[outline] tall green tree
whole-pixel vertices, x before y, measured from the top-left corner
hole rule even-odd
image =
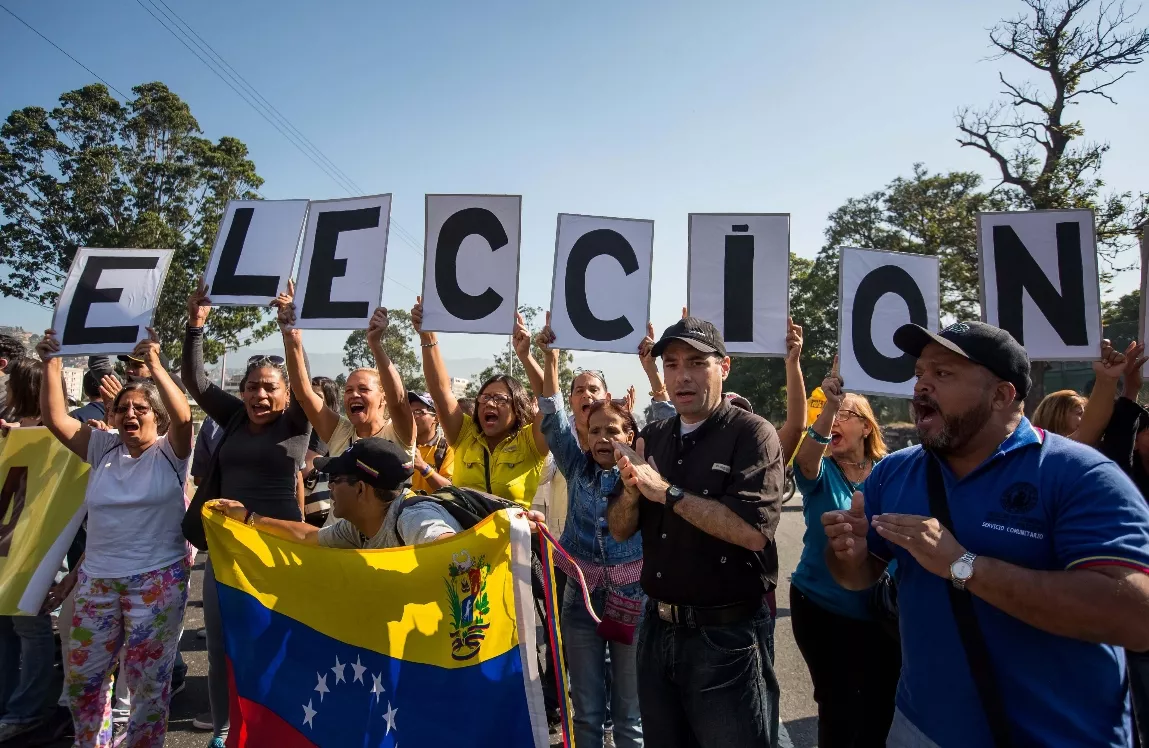
[[[480,372],[472,376],[466,391],[468,398],[477,396],[479,387],[491,377],[501,374],[507,374],[516,378],[529,390],[530,386],[524,367],[512,350],[508,342],[494,358],[494,362]],[[523,316],[524,321],[532,336],[532,351],[536,360],[542,365],[544,353],[534,342],[534,337],[542,328],[542,323],[545,319],[542,308],[524,305],[519,307],[519,313]],[[559,360],[559,376],[560,390],[564,392],[569,391],[575,375],[573,367],[573,354],[568,351],[562,351]]]
[[[205,138],[188,105],[162,83],[154,82],[133,87],[134,99],[122,104],[100,83],[64,93],[51,111],[33,105],[11,112],[0,129],[0,266],[5,272],[0,282],[0,293],[50,308],[55,302],[77,249],[82,246],[114,248],[168,248],[176,250],[157,308],[155,323],[166,353],[174,358],[180,355],[187,299],[204,269],[226,204],[231,198],[258,198],[256,191],[262,183],[244,143],[227,135],[214,142]],[[214,362],[223,351],[257,342],[275,329],[265,310],[252,307],[227,307],[212,311],[205,340],[205,357]]]
[[[420,392],[426,389],[421,362],[414,349],[413,342],[415,335],[409,311],[395,309],[388,311],[388,326],[382,337],[382,345],[395,366],[408,390]],[[343,364],[350,369],[375,367],[374,358],[367,343],[365,330],[356,330],[350,334],[345,342]]]
[[[1089,99],[1103,99],[1115,104],[1114,86],[1130,74],[1149,51],[1149,30],[1135,27],[1123,4],[1102,0],[1023,0],[1028,12],[1003,21],[991,29],[989,36],[998,58],[1021,62],[1034,78],[1009,79],[999,72],[1003,98],[984,109],[963,108],[957,115],[960,145],[980,150],[992,160],[1001,180],[996,190],[1022,209],[1088,208],[1095,212],[1099,256],[1118,268],[1134,242],[1135,228],[1147,218],[1146,194],[1135,196],[1130,192],[1106,192],[1100,169],[1110,145],[1086,140],[1084,124],[1073,116],[1073,106]],[[1030,410],[1044,397],[1044,366],[1033,366],[1034,386],[1026,403]]]

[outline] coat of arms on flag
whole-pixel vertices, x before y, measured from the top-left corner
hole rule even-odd
[[[475,748],[544,748],[549,741],[537,660],[531,582],[530,528],[525,520],[505,511],[494,513],[466,532],[426,545],[379,550],[341,550],[301,544],[270,535],[206,509],[203,517],[217,583],[231,687],[231,748],[254,746],[429,746],[465,745]]]

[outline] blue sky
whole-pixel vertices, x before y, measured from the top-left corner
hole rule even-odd
[[[651,315],[658,328],[674,320],[686,296],[686,226],[689,211],[792,213],[792,250],[809,257],[821,247],[826,215],[845,200],[880,187],[921,160],[932,170],[971,169],[993,177],[988,158],[956,144],[953,114],[961,105],[985,105],[998,94],[997,72],[1024,73],[1010,62],[988,61],[987,27],[1024,6],[1000,0],[782,3],[764,2],[397,2],[167,0],[171,6],[366,192],[394,192],[392,219],[422,243],[424,193],[463,192],[523,194],[521,303],[549,304],[556,213],[571,212],[655,220],[654,298]],[[162,80],[188,102],[208,138],[232,134],[248,144],[269,198],[330,198],[347,196],[132,0],[5,0],[5,4],[122,91],[144,81]],[[0,113],[33,104],[51,108],[60,93],[90,82],[92,76],[0,11]],[[1112,144],[1104,175],[1113,189],[1149,189],[1144,127],[1149,111],[1149,67],[1143,67],[1114,91],[1120,106],[1098,101],[1077,108],[1090,136]],[[421,255],[391,232],[384,300],[388,306],[409,307],[421,282]],[[49,313],[25,303],[0,298],[0,321],[40,330]],[[443,345],[448,358],[486,356],[502,339],[486,336],[453,336]],[[340,349],[346,333],[308,333],[308,347],[316,352]],[[1115,290],[1125,292],[1137,284],[1135,274],[1120,277]]]

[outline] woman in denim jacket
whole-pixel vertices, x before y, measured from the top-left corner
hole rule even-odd
[[[569,504],[567,521],[559,543],[575,560],[583,574],[595,613],[602,617],[610,595],[625,606],[629,602],[638,614],[644,598],[640,585],[642,547],[639,533],[621,544],[612,539],[605,525],[608,499],[622,488],[615,462],[613,441],[634,442],[638,432],[628,401],[611,401],[601,373],[580,371],[573,383],[567,404],[575,417],[567,418],[558,388],[559,350],[548,347],[555,340],[548,323],[536,341],[546,352],[540,410],[543,415],[542,428],[560,473],[566,478]],[[575,743],[582,748],[602,748],[604,741],[608,662],[611,668],[610,691],[614,739],[617,748],[639,748],[643,745],[637,686],[635,643],[621,641],[634,634],[633,626],[615,626],[611,640],[604,639],[584,606],[582,591],[577,583],[567,584],[562,603],[561,628],[566,651],[574,718]],[[651,384],[654,390],[662,390],[660,378]],[[663,400],[662,408],[674,409]]]

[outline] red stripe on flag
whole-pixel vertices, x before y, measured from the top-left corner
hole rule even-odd
[[[257,748],[274,745],[278,748],[315,748],[315,745],[296,729],[287,723],[276,713],[257,703],[237,695],[231,661],[227,659],[230,712],[230,728],[226,743],[227,748]]]

